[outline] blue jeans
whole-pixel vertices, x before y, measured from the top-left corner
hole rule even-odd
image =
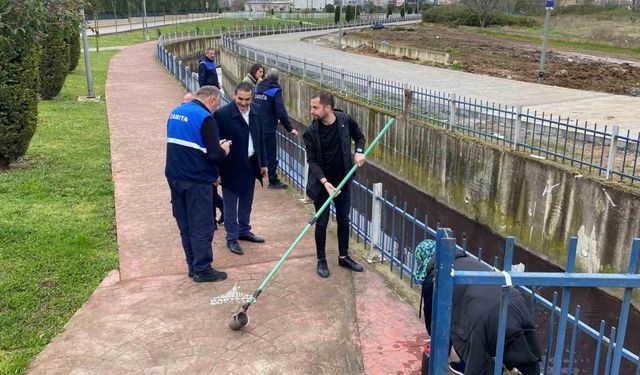
[[[255,182],[248,189],[239,192],[223,187],[224,217],[224,224],[226,232],[226,241],[236,240],[241,236],[249,234],[251,229],[250,222]]]
[[[181,240],[189,271],[196,273],[206,272],[210,269],[213,258],[212,253],[212,243],[214,232],[214,214],[211,208],[213,204],[213,190],[210,184],[168,179],[169,186],[171,191],[171,198],[173,213],[180,231]]]

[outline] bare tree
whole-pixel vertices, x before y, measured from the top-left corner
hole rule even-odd
[[[495,10],[500,2],[500,0],[465,0],[464,2],[474,13],[478,17],[481,29],[482,27],[483,29],[485,25],[490,16],[491,12]]]
[[[515,13],[518,0],[501,0],[499,6],[500,4],[500,9],[508,13]]]

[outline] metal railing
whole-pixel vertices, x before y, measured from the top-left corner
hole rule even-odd
[[[314,24],[304,23],[300,25],[291,24],[275,26],[276,25],[264,26],[245,25],[241,27],[219,28],[212,28],[208,33],[204,28],[198,31],[191,31],[176,33],[171,33],[163,34],[159,39],[158,44],[162,45],[166,43],[186,38],[205,36],[214,36],[222,34],[228,38],[240,38],[279,34],[297,32],[302,32],[322,30],[335,30],[341,27],[339,24]],[[405,17],[395,16],[373,16],[349,22],[343,22],[342,27],[346,28],[358,27],[362,27],[378,23],[394,23],[406,21],[416,21],[420,20],[420,15],[406,15]]]
[[[556,161],[610,178],[616,177],[632,183],[640,181],[640,167],[638,163],[640,148],[640,133],[633,136],[630,130],[621,133],[618,126],[609,127],[580,121],[513,106],[504,105],[411,86],[349,71],[320,63],[311,62],[293,56],[280,54],[240,44],[238,38],[260,35],[259,31],[248,29],[224,35],[222,46],[253,61],[276,67],[282,70],[371,105],[377,106],[414,120],[424,121],[523,152],[535,157]],[[286,29],[280,32],[315,30],[335,28],[335,24]],[[385,20],[393,23],[399,19]],[[352,26],[363,26],[362,22]]]
[[[625,360],[627,368],[635,366],[636,374],[640,374],[639,356],[624,348],[624,332],[628,319],[632,288],[640,288],[640,276],[636,275],[640,245],[640,238],[634,241],[628,274],[577,274],[573,272],[577,239],[572,237],[566,273],[510,273],[514,283],[530,300],[530,314],[535,314],[535,306],[541,307],[549,316],[549,325],[546,330],[544,363],[545,367],[544,374],[550,373],[559,374],[560,366],[553,366],[554,362],[563,364],[562,356],[567,356],[568,373],[572,373],[573,361],[576,351],[576,337],[578,333],[592,340],[595,349],[592,373],[598,375],[603,368],[605,375],[623,373],[618,371]],[[417,266],[413,249],[425,238],[437,238],[438,233],[442,233],[437,220],[431,219],[435,226],[431,227],[427,216],[419,219],[416,209],[408,208],[406,202],[400,202],[395,196],[391,198],[383,190],[382,183],[371,184],[356,177],[352,185],[351,230],[357,242],[362,241],[364,247],[369,249],[368,259],[388,264],[390,270],[398,273],[401,278],[407,278],[411,287],[417,285],[414,275]],[[601,320],[598,331],[580,319],[580,305],[572,314],[569,310],[570,294],[569,287],[611,287],[626,288],[618,328],[611,327],[612,334],[605,336],[606,321]],[[299,138],[292,138],[288,133],[278,132],[278,155],[280,171],[296,189],[303,193],[308,172],[304,147]],[[557,291],[550,302],[535,291],[537,286],[563,287],[562,304],[558,304]],[[501,286],[504,279],[503,273],[493,272],[473,279],[475,284],[482,283]],[[452,244],[457,251],[462,251],[497,270],[499,266],[499,257],[493,258],[493,265],[483,261],[481,248],[477,256],[468,252],[466,240],[459,247],[453,239]],[[504,270],[510,271],[515,238],[509,237],[506,241]],[[572,326],[571,343],[565,350],[564,343],[567,325]],[[603,367],[600,362],[603,352],[602,345],[606,345],[606,358]],[[442,345],[433,344],[432,348],[437,346],[447,348],[448,338],[439,341]],[[447,372],[438,367],[432,374],[442,374]],[[440,360],[432,355],[432,362]],[[443,296],[444,300],[452,301],[449,297]],[[432,340],[438,340],[434,332]],[[583,367],[579,373],[587,373]],[[456,272],[455,277],[465,274]],[[436,307],[441,311],[449,308]],[[484,277],[490,281],[479,281]]]
[[[487,272],[454,270],[455,252],[460,251],[450,230],[438,229],[436,236],[435,279],[433,302],[432,338],[433,342],[430,363],[430,374],[443,374],[447,372],[448,360],[448,343],[450,339],[451,315],[442,312],[451,311],[454,285],[503,285],[495,353],[495,374],[502,374],[502,367],[505,344],[505,335],[509,301],[508,286],[551,286],[562,287],[561,305],[557,307],[557,291],[551,305],[552,311],[544,361],[544,374],[548,373],[553,362],[553,375],[564,373],[566,364],[568,374],[573,374],[573,360],[576,349],[576,336],[579,331],[585,332],[597,340],[594,362],[593,374],[599,374],[603,343],[608,346],[604,368],[604,374],[620,374],[623,359],[629,360],[636,368],[635,374],[640,374],[640,363],[637,356],[623,349],[633,290],[640,287],[640,275],[637,274],[640,255],[640,238],[633,241],[628,272],[624,274],[583,274],[574,272],[577,243],[577,237],[570,238],[567,264],[565,273],[554,273],[512,272],[513,246],[516,240],[512,237],[507,238],[505,249],[504,267],[502,272],[488,271]],[[624,298],[619,316],[618,329],[612,326],[610,337],[605,337],[605,322],[601,321],[600,330],[596,331],[580,324],[580,306],[577,306],[574,315],[569,310],[572,287],[593,287],[624,288]],[[567,329],[569,325],[573,326],[568,353],[568,363],[563,362]],[[557,335],[553,340],[556,314],[558,316]],[[587,372],[583,368],[580,373]],[[555,350],[552,354],[552,344]]]

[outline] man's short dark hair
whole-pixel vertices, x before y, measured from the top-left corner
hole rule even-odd
[[[329,93],[324,91],[320,91],[313,95],[311,99],[319,99],[320,104],[324,105],[324,106],[328,105],[332,108],[334,108],[334,97]]]
[[[251,85],[249,83],[245,82],[240,82],[235,88],[234,94],[235,93],[236,95],[238,91],[248,92],[253,93],[253,89]]]

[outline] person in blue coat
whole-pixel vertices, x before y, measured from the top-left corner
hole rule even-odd
[[[294,137],[298,137],[298,131],[292,127],[283,100],[282,89],[278,82],[279,80],[279,70],[272,68],[267,71],[264,79],[257,84],[254,98],[254,102],[261,112],[265,119],[264,130],[264,135],[266,150],[268,167],[269,183],[268,187],[274,189],[283,189],[288,187],[280,181],[277,174],[278,161],[277,156],[277,139],[276,134],[278,121],[282,124],[286,131]]]
[[[220,173],[224,205],[224,223],[226,234],[227,246],[231,252],[242,256],[244,252],[237,240],[243,240],[258,243],[264,242],[263,238],[256,235],[251,232],[250,218],[252,207],[256,179],[262,183],[262,178],[267,178],[267,168],[263,134],[263,126],[261,117],[256,109],[251,105],[253,91],[249,83],[242,82],[236,86],[233,101],[215,112],[214,117],[219,126],[220,137],[232,142],[232,150],[220,165]]]
[[[218,178],[218,167],[230,151],[230,145],[219,139],[217,123],[211,114],[220,104],[220,91],[214,86],[203,86],[196,93],[194,99],[175,108],[171,113],[167,122],[167,141],[165,175],[170,188],[173,213],[179,229],[188,268],[188,276],[193,278],[193,282],[208,282],[224,280],[228,275],[224,272],[216,270],[210,266],[213,260],[212,243],[214,232],[213,193],[212,185]]]
[[[200,87],[208,85],[214,86],[218,88],[218,89],[222,89],[221,85],[219,81],[217,71],[217,67],[215,61],[215,48],[207,48],[205,55],[199,62],[198,71],[198,80]]]

